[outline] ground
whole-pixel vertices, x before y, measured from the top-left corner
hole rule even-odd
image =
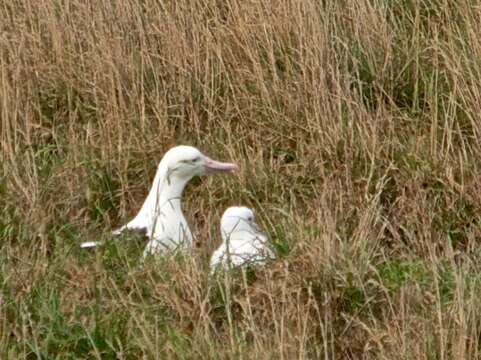
[[[1,145],[0,200],[0,358],[5,359],[212,359],[479,359],[481,348],[480,156],[481,108],[481,7],[477,1],[392,0],[288,1],[133,1],[24,0],[0,5],[0,139]],[[115,238],[109,232],[131,218],[142,205],[163,152],[178,144],[194,145],[212,158],[238,163],[238,173],[195,179],[185,190],[184,209],[196,239],[195,251],[141,263],[144,240],[134,233]],[[226,206],[243,205],[253,208],[279,259],[267,265],[210,278],[207,259],[220,241],[219,219]],[[78,248],[81,241],[105,240],[105,245],[91,252]]]

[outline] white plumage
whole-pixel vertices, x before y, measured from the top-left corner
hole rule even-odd
[[[252,265],[265,263],[269,259],[274,259],[274,255],[272,251],[268,246],[268,241],[266,236],[261,233],[257,224],[252,210],[246,207],[230,207],[224,213],[221,219],[221,234],[223,242],[220,246],[213,254],[211,258],[210,264],[212,272],[219,267],[225,270],[234,267],[252,264]]]
[[[236,165],[229,163],[223,163],[213,160],[201,153],[198,149],[188,146],[178,146],[169,150],[159,163],[152,187],[139,212],[129,223],[112,232],[118,234],[125,230],[145,230],[149,241],[144,252],[144,256],[150,253],[156,253],[185,246],[190,247],[192,243],[192,234],[183,214],[181,206],[181,196],[186,185],[193,177],[220,172],[230,172],[236,169]],[[90,242],[81,244],[82,247],[92,247],[99,243]]]

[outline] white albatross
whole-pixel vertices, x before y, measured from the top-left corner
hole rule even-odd
[[[112,232],[116,235],[126,230],[145,230],[149,241],[144,252],[144,256],[151,253],[159,253],[165,250],[173,250],[180,247],[190,247],[192,243],[192,234],[183,214],[181,206],[181,196],[186,185],[193,177],[222,172],[232,172],[237,168],[236,164],[219,162],[211,159],[192,146],[176,146],[168,151],[159,163],[150,191],[139,212],[129,223]],[[83,248],[96,246],[99,242],[90,242],[81,244]]]
[[[221,219],[221,228],[222,244],[214,252],[211,257],[210,264],[212,273],[219,267],[225,270],[235,267],[246,265],[264,264],[268,259],[274,259],[275,255],[269,247],[267,238],[264,234],[260,232],[259,227],[256,222],[254,214],[252,210],[246,207],[230,207],[224,213]]]

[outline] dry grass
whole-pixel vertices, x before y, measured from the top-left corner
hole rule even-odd
[[[477,1],[420,0],[270,1],[67,1],[2,1],[0,8],[0,130],[2,169],[0,176],[0,358],[5,359],[152,358],[381,359],[472,359],[481,357],[480,209],[481,61],[481,8]],[[112,241],[96,252],[80,252],[79,242],[110,237],[109,230],[134,215],[147,191],[159,159],[169,147],[180,143],[196,145],[211,157],[238,162],[242,169],[237,176],[196,179],[187,189],[184,209],[198,241],[198,251],[192,256],[167,258],[156,264],[139,265],[142,241]],[[224,208],[241,203],[254,208],[282,258],[271,266],[209,280],[206,258],[219,241],[218,221]]]

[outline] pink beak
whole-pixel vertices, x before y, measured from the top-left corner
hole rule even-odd
[[[237,169],[237,165],[236,165],[232,163],[225,163],[219,162],[209,158],[209,157],[205,156],[204,160],[204,164],[206,171],[206,173],[211,174],[209,173],[224,172],[231,172]]]

